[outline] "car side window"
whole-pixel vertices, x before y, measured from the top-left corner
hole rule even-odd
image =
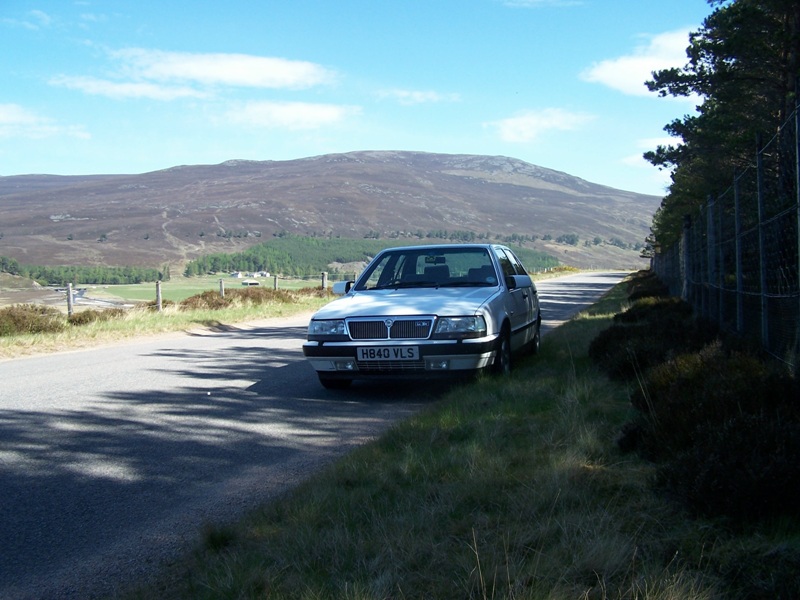
[[[505,252],[514,267],[516,274],[521,275],[528,275],[524,267],[517,257],[516,257],[512,251],[506,250]]]
[[[373,289],[386,286],[396,279],[404,264],[404,256],[396,253],[386,253],[378,262],[374,263],[369,273],[366,274],[366,279],[361,279],[356,287],[357,290]]]
[[[517,274],[513,264],[506,254],[502,249],[496,249],[496,254],[500,264],[503,272],[503,276],[506,277]]]

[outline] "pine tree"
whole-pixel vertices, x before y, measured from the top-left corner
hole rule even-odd
[[[653,233],[660,244],[669,245],[680,235],[684,215],[693,213],[710,195],[720,193],[730,186],[735,172],[752,165],[757,135],[773,135],[794,109],[800,70],[797,65],[800,54],[800,4],[795,0],[709,0],[709,4],[716,7],[700,29],[690,35],[687,51],[688,62],[684,67],[657,71],[646,85],[661,96],[698,96],[700,102],[695,115],[687,115],[668,124],[663,129],[680,141],[675,145],[661,146],[643,156],[655,166],[671,170],[672,184],[653,220]]]

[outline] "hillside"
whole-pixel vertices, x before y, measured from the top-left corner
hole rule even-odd
[[[230,161],[217,165],[182,166],[136,175],[73,176],[33,175],[0,177],[0,253],[23,264],[137,266],[180,265],[205,253],[239,251],[283,232],[319,237],[380,238],[426,236],[433,231],[467,231],[494,236],[534,236],[529,246],[551,254],[564,263],[582,267],[639,268],[643,263],[635,249],[618,246],[642,244],[661,198],[617,190],[511,158],[387,151],[346,153],[286,161]],[[555,242],[563,235],[577,236],[577,245]]]

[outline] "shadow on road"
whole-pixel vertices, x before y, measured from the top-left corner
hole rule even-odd
[[[16,597],[9,590],[38,579],[45,585],[60,568],[71,577],[101,548],[113,549],[121,538],[134,536],[147,541],[157,554],[159,542],[198,534],[205,514],[238,514],[247,502],[256,503],[306,478],[323,464],[382,433],[395,421],[438,399],[446,388],[440,386],[360,384],[345,393],[324,390],[297,344],[276,344],[280,349],[265,350],[271,343],[303,340],[305,327],[260,328],[201,333],[215,338],[215,349],[222,338],[224,349],[186,350],[167,346],[141,356],[154,366],[148,371],[156,381],[160,372],[182,375],[189,385],[164,389],[145,385],[134,391],[111,385],[104,391],[74,390],[89,397],[80,410],[0,411],[0,548],[0,597]],[[235,503],[229,507],[232,480],[250,492],[237,491]],[[184,519],[183,530],[174,524]]]

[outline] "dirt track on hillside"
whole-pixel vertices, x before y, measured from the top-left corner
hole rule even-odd
[[[67,311],[67,302],[65,290],[33,285],[29,281],[25,286],[17,281],[7,281],[5,277],[0,283],[0,308],[14,305],[27,304],[44,305]],[[125,303],[117,302],[106,299],[102,300],[93,298],[82,290],[75,290],[74,301],[75,309],[88,308],[99,308],[122,307]]]

